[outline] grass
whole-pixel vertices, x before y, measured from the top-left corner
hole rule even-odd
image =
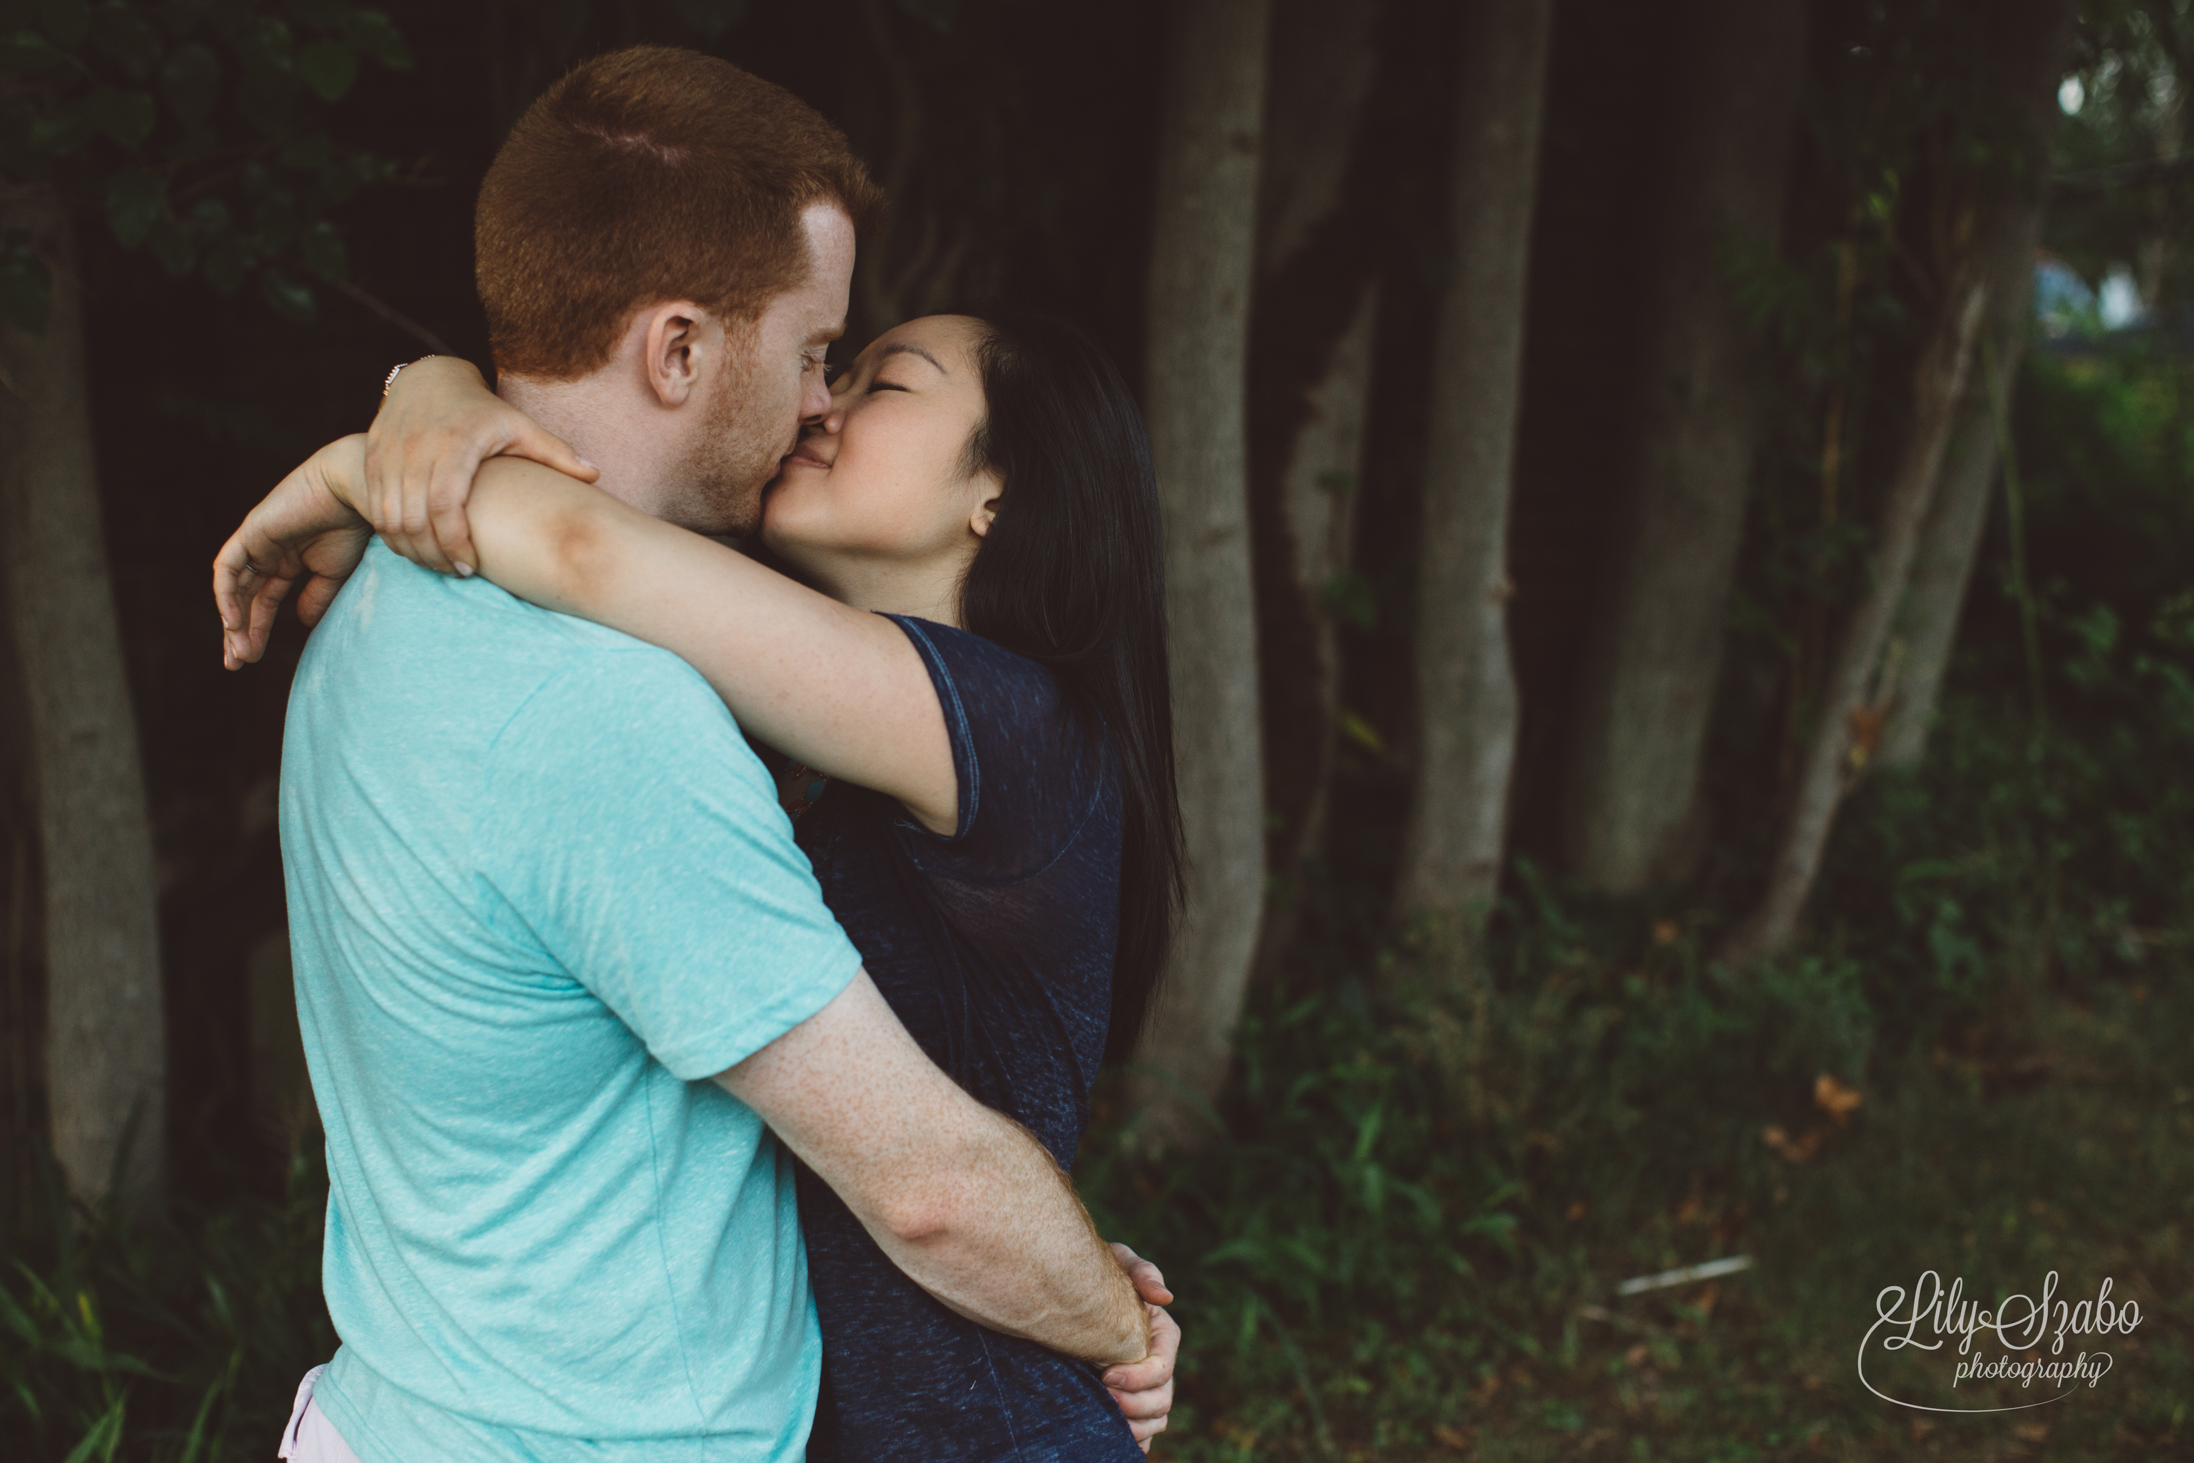
[[[27,1463],[112,1463],[118,1459],[187,1463],[270,1458],[303,1369],[332,1353],[337,1342],[319,1293],[320,1242],[326,1195],[325,1171],[302,1155],[291,1161],[281,1202],[237,1201],[210,1212],[150,1216],[117,1210],[90,1214],[64,1201],[50,1163],[34,1161],[7,1199],[11,1224],[0,1281],[0,1435],[8,1440],[6,1456]]]
[[[1186,1336],[1181,1415],[1163,1447],[1182,1461],[1251,1458],[2154,1458],[2187,1448],[2194,1199],[2194,1078],[2184,1066],[2194,1011],[2181,966],[2153,984],[2111,985],[2087,1003],[2044,993],[2029,1006],[2031,1043],[2010,1059],[1909,1049],[1877,1062],[1844,1126],[1807,1109],[1815,1082],[1796,1046],[1780,1071],[1746,1072],[1683,1044],[1756,1035],[1758,1021],[1804,1021],[1799,981],[1778,1004],[1634,976],[1576,983],[1557,1025],[1656,1028],[1670,1067],[1657,1072],[1609,1038],[1601,1103],[1569,1107],[1566,1129],[1522,1128],[1513,1142],[1468,1121],[1371,1128],[1394,1072],[1432,1044],[1360,1018],[1267,1013],[1253,1041],[1305,1034],[1300,1050],[1385,1047],[1393,1062],[1349,1060],[1257,1099],[1259,1142],[1154,1172],[1098,1165],[1108,1220],[1147,1253],[1173,1257]],[[2092,1295],[2104,1276],[2143,1310],[2135,1334],[2110,1338],[2113,1370],[2096,1385],[2044,1410],[1950,1417],[1896,1408],[1863,1390],[1853,1365],[1882,1286],[1910,1285],[1928,1268],[1986,1294],[2036,1292],[2053,1269],[2064,1293]],[[1750,1272],[1623,1300],[1619,1279],[1741,1252],[1756,1259]],[[1930,1360],[1877,1385],[1941,1406],[1948,1364]],[[1771,1123],[1820,1140],[1804,1162],[1778,1156],[1758,1135]],[[2025,1402],[2002,1384],[1981,1398],[1966,1381],[1955,1405]],[[1820,1020],[1837,1021],[1836,993],[1814,982]],[[1467,1100],[1432,1076],[1423,1095],[1455,1105]]]

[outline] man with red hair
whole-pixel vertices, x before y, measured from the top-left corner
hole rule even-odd
[[[327,1141],[331,1188],[323,1283],[343,1348],[302,1387],[283,1457],[404,1463],[430,1459],[783,1460],[801,1456],[816,1400],[820,1344],[795,1213],[790,1148],[834,1188],[899,1267],[955,1311],[1099,1365],[1146,1361],[1151,1332],[1133,1281],[1097,1237],[1057,1165],[1024,1130],[975,1103],[930,1063],[875,991],[792,840],[769,778],[704,680],[681,660],[615,632],[522,603],[476,578],[435,575],[374,544],[338,600],[328,580],[307,584],[301,604],[320,625],[297,671],[285,741],[281,810],[300,1020]],[[552,87],[517,124],[482,186],[477,221],[479,283],[506,398],[591,457],[546,436],[511,443],[661,518],[705,533],[744,532],[801,422],[827,409],[821,357],[843,325],[857,231],[881,200],[839,133],[797,100],[717,59],[642,48],[590,61]],[[471,552],[456,522],[424,516],[404,532],[462,570]],[[264,572],[277,587],[313,567],[311,549]],[[232,575],[256,574],[234,540],[222,559]],[[1166,1382],[1164,1358],[1134,1370],[1137,1386]]]

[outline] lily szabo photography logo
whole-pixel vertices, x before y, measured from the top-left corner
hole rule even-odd
[[[1923,1272],[1910,1292],[1900,1285],[1886,1286],[1876,1297],[1877,1318],[1860,1347],[1857,1366],[1861,1382],[1876,1396],[1900,1406],[1928,1412],[2005,1412],[2049,1405],[2098,1384],[2113,1366],[2109,1351],[2102,1349],[2112,1335],[2130,1336],[2142,1321],[2138,1302],[2112,1300],[2113,1281],[2105,1277],[2093,1299],[2070,1300],[2058,1295],[2059,1275],[2051,1271],[2037,1300],[2022,1294],[2007,1295],[1991,1309],[1965,1297],[1962,1276],[1945,1287],[1935,1271]]]

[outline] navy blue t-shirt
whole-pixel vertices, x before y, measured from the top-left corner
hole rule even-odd
[[[1123,814],[1117,761],[1100,722],[1068,700],[1049,670],[964,631],[895,615],[925,661],[942,704],[958,781],[958,826],[949,837],[924,830],[890,797],[836,783],[795,824],[827,903],[859,951],[870,976],[924,1052],[974,1097],[1028,1127],[1063,1166],[1072,1164],[1107,1033],[1117,933]],[[1144,1463],[1118,1408],[1090,1366],[970,1322],[936,1302],[898,1270],[831,1190],[802,1166],[798,1194],[824,1345],[823,1389],[807,1457],[814,1463],[1017,1459],[1037,1463]]]

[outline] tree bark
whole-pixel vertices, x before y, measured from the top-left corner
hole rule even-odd
[[[1571,871],[1593,887],[1621,894],[1684,875],[1698,847],[1700,766],[1722,658],[1724,624],[1760,429],[1751,333],[1737,300],[1731,253],[1778,245],[1805,58],[1804,0],[1695,0],[1688,53],[1698,69],[1666,83],[1680,99],[1666,164],[1672,199],[1658,245],[1659,300],[1645,370],[1645,426],[1635,453],[1632,528],[1591,650],[1564,791],[1562,845]]]
[[[1964,264],[1952,271],[1915,371],[1913,412],[1881,513],[1869,580],[1863,588],[1840,637],[1760,905],[1729,937],[1721,957],[1738,966],[1787,947],[1816,877],[1837,810],[1854,774],[1864,769],[1881,723],[1881,697],[1871,693],[1894,614],[1905,590],[1969,374],[1987,291],[1978,271]]]
[[[1351,0],[1276,0],[1273,10],[1264,146],[1259,186],[1258,289],[1252,319],[1250,507],[1259,639],[1268,859],[1272,878],[1254,969],[1273,968],[1293,943],[1311,860],[1322,840],[1337,749],[1342,655],[1333,589],[1351,563],[1370,394],[1379,292],[1373,269],[1376,242],[1348,215],[1347,198],[1361,197],[1362,175],[1354,175],[1362,114],[1377,63],[1376,28],[1382,6]]]
[[[84,367],[82,320],[66,218],[50,193],[24,191],[6,197],[0,227],[26,232],[52,271],[50,314],[42,337],[0,324],[0,543],[4,543],[8,617],[26,692],[44,887],[47,994],[46,1076],[54,1153],[73,1193],[89,1201],[109,1193],[110,1183],[141,1191],[158,1183],[163,1154],[165,1047],[151,825],[101,524]]]
[[[1281,729],[1268,714],[1265,730],[1274,740],[1287,731],[1304,746],[1308,768],[1289,768],[1291,787],[1267,786],[1278,826],[1271,851],[1273,871],[1283,876],[1297,875],[1321,843],[1337,751],[1342,663],[1337,620],[1329,592],[1351,564],[1374,360],[1374,341],[1380,291],[1376,281],[1366,279],[1356,291],[1356,303],[1320,377],[1305,393],[1305,414],[1289,447],[1279,486],[1278,505],[1289,551],[1290,592],[1297,601],[1297,618],[1307,630],[1307,654],[1283,669],[1266,654],[1268,712],[1283,714],[1306,700],[1311,708],[1307,724]],[[1260,945],[1272,951],[1285,941],[1293,924],[1272,910]],[[1286,674],[1301,683],[1283,705],[1270,681]],[[1280,779],[1268,765],[1268,784]]]
[[[1147,1138],[1155,1143],[1191,1146],[1211,1134],[1198,1112],[1224,1082],[1259,924],[1264,875],[1261,747],[1246,481],[1246,374],[1248,309],[1253,283],[1256,189],[1266,67],[1268,0],[1183,0],[1173,14],[1165,122],[1161,136],[1148,302],[1146,403],[1152,452],[1163,504],[1176,751],[1187,855],[1187,896],[1135,1086]]]
[[[1415,781],[1396,894],[1398,915],[1448,927],[1469,942],[1497,894],[1520,709],[1507,628],[1507,539],[1522,366],[1526,293],[1552,0],[1478,0],[1465,14],[1450,206],[1453,258],[1436,328],[1424,486],[1416,641],[1417,732]]]
[[[1905,650],[1880,757],[1886,765],[1910,768],[1921,763],[1980,543],[1998,462],[1997,424],[1986,381],[1974,371],[1947,455],[1940,489],[1923,534],[1900,618]],[[2077,10],[2075,0],[2029,0],[2024,13],[1994,31],[2018,123],[2026,130],[2019,177],[2010,180],[1979,222],[1990,303],[1982,330],[1994,348],[2007,412],[2029,332],[2035,259],[2043,218],[2050,148],[2061,114],[2055,91],[2069,63]]]

